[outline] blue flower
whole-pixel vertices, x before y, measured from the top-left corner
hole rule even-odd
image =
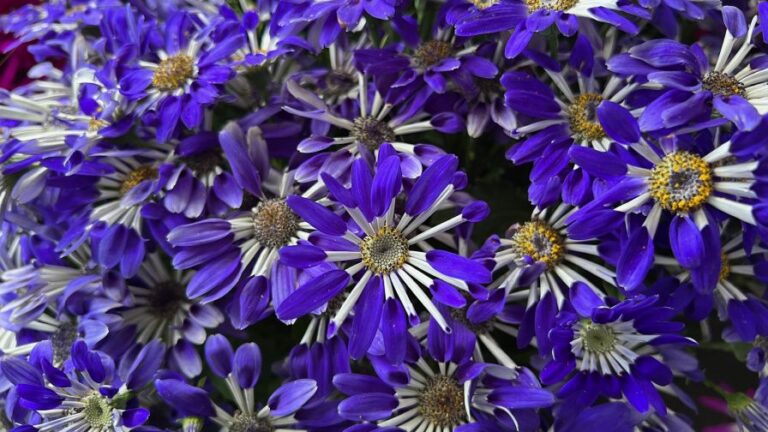
[[[24,372],[9,375],[17,377],[14,381],[18,406],[36,413],[25,425],[34,426],[35,430],[63,430],[68,429],[95,432],[106,430],[128,431],[140,426],[149,418],[149,411],[144,408],[128,408],[127,404],[133,396],[130,390],[139,389],[149,381],[159,365],[156,351],[163,348],[158,342],[143,347],[130,367],[121,370],[124,386],[113,387],[114,382],[119,383],[113,359],[97,351],[90,351],[81,340],[72,345],[71,368],[60,369],[53,366],[50,347],[37,353],[36,363],[31,366],[19,360],[4,363],[2,367],[7,377],[9,368]]]
[[[280,258],[285,264],[306,269],[324,262],[336,262],[344,267],[306,282],[276,308],[277,316],[284,320],[302,317],[321,307],[339,295],[346,296],[327,329],[330,336],[335,334],[354,308],[356,320],[352,323],[363,351],[369,346],[380,321],[388,356],[393,362],[402,360],[405,350],[405,342],[400,336],[406,328],[406,320],[415,325],[419,319],[409,296],[414,295],[446,332],[450,331],[446,321],[424,290],[470,290],[469,285],[490,282],[490,271],[481,264],[447,251],[438,249],[422,252],[426,240],[444,238],[446,232],[466,222],[474,222],[486,217],[487,205],[480,201],[465,206],[458,215],[432,226],[425,223],[438,209],[446,207],[459,184],[454,183],[459,175],[456,157],[447,155],[434,162],[406,193],[398,157],[391,146],[385,145],[380,150],[375,176],[363,159],[356,160],[352,167],[352,185],[348,190],[327,174],[322,177],[336,203],[350,218],[349,223],[332,210],[314,201],[296,196],[288,198],[287,203],[291,209],[316,230],[309,236],[308,241],[280,249]],[[398,200],[406,203],[403,209],[398,204]],[[343,292],[351,284],[351,292]]]
[[[541,388],[535,376],[525,368],[511,369],[500,366],[473,362],[454,363],[440,359],[439,354],[431,356],[421,350],[414,340],[410,339],[408,356],[405,363],[393,367],[383,356],[369,356],[376,376],[351,373],[337,375],[334,379],[334,386],[348,397],[339,404],[339,415],[349,420],[371,422],[382,428],[398,428],[407,432],[420,430],[489,431],[513,430],[530,431],[539,429],[539,419],[535,409],[545,408],[553,404],[554,398],[550,392]]]
[[[710,134],[700,134],[694,142],[683,136],[662,140],[656,145],[641,139],[627,151],[616,146],[616,153],[601,152],[584,148],[574,148],[569,152],[574,161],[595,177],[607,180],[612,185],[599,197],[570,216],[569,221],[574,229],[589,229],[589,225],[601,232],[610,231],[620,219],[614,219],[614,211],[627,214],[627,221],[631,221],[629,235],[617,264],[617,282],[630,291],[640,287],[653,262],[654,242],[658,232],[666,226],[662,224],[662,217],[668,215],[671,219],[668,229],[669,243],[676,259],[686,268],[717,269],[720,255],[718,221],[729,218],[751,225],[762,226],[761,213],[754,200],[759,197],[760,155],[754,156],[741,148],[760,143],[761,126],[752,133],[738,133],[729,141],[719,144]],[[592,222],[597,216],[608,223],[601,228]],[[638,212],[637,220],[631,216]],[[717,281],[711,278],[711,284]]]
[[[723,16],[726,32],[719,54],[710,58],[698,44],[687,46],[679,42],[666,39],[652,40],[630,48],[628,53],[619,55],[611,59],[608,64],[609,69],[622,75],[639,75],[665,90],[644,109],[639,122],[642,131],[664,131],[685,126],[690,123],[699,128],[718,123],[710,119],[712,108],[742,130],[751,130],[760,123],[761,115],[766,114],[766,97],[763,90],[768,82],[763,72],[767,65],[760,55],[750,62],[748,58],[754,46],[752,41],[759,17],[754,17],[748,27],[743,11],[731,6],[723,6]],[[734,52],[736,44],[740,44],[739,49]]]
[[[318,389],[315,380],[305,379],[296,380],[285,383],[272,393],[266,405],[258,407],[254,398],[254,389],[259,379],[261,371],[261,353],[257,345],[253,343],[243,344],[235,352],[228,341],[221,334],[209,337],[205,347],[206,359],[214,374],[225,379],[230,395],[226,398],[235,404],[236,411],[229,412],[213,403],[205,390],[190,385],[176,377],[166,376],[154,382],[160,397],[179,412],[180,417],[208,418],[220,428],[228,430],[253,430],[278,428],[288,430],[301,429],[302,422],[312,423],[314,415],[320,414],[312,411],[310,402]],[[330,424],[334,424],[339,418],[331,416]],[[320,401],[321,408],[329,409]]]
[[[214,103],[218,98],[221,86],[234,76],[233,65],[230,58],[244,43],[243,34],[236,32],[220,40],[214,40],[211,35],[213,28],[199,26],[189,13],[177,12],[170,17],[162,29],[164,33],[163,49],[156,51],[157,58],[136,58],[125,70],[119,81],[121,91],[129,100],[138,101],[137,114],[153,111],[158,141],[165,142],[173,135],[180,121],[188,128],[196,128],[202,121],[204,108]],[[150,119],[145,115],[145,121]]]
[[[652,356],[660,345],[672,344],[695,345],[694,340],[678,335],[684,324],[670,321],[675,313],[674,309],[658,305],[655,297],[639,297],[609,304],[603,302],[582,283],[572,286],[572,303],[576,312],[562,312],[558,319],[558,325],[550,331],[549,336],[552,346],[551,359],[542,371],[543,384],[552,384],[568,379],[558,392],[558,396],[577,407],[589,406],[601,396],[619,399],[623,395],[634,408],[641,412],[646,412],[651,408],[663,415],[667,410],[656,386],[668,386],[673,377],[670,367]]]

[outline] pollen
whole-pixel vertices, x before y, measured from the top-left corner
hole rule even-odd
[[[378,229],[376,233],[363,239],[360,245],[360,249],[363,264],[371,271],[376,274],[385,274],[397,270],[403,266],[409,257],[409,252],[408,241],[399,230],[388,226],[385,226]]]
[[[562,260],[564,253],[563,237],[556,230],[544,222],[536,220],[525,223],[512,237],[513,247],[516,254],[519,258],[528,256],[535,261],[544,263],[551,268]]]
[[[721,266],[719,276],[719,280],[722,281],[727,280],[731,273],[731,265],[729,260],[725,253],[721,253]]]
[[[450,57],[454,52],[452,45],[450,43],[440,40],[431,40],[419,46],[413,54],[413,62],[416,67],[425,68],[436,65],[446,58]]]
[[[579,138],[590,141],[599,140],[607,136],[601,124],[597,120],[596,113],[597,107],[603,99],[602,95],[595,93],[585,93],[577,96],[575,101],[568,107],[567,113],[571,130],[575,138]]]
[[[499,0],[470,0],[477,9],[482,10],[486,9],[499,3]]]
[[[88,126],[88,130],[91,132],[96,132],[110,124],[107,121],[95,118],[90,118]]]
[[[152,83],[154,87],[161,91],[170,92],[183,88],[189,79],[193,78],[194,74],[194,60],[189,56],[185,54],[178,54],[162,60],[155,71],[152,79]]]
[[[148,166],[141,166],[128,173],[122,183],[119,190],[121,195],[124,195],[144,181],[158,178],[158,171],[156,167]]]
[[[581,325],[580,334],[583,341],[584,350],[597,354],[604,354],[612,352],[617,342],[617,337],[613,330],[609,325],[597,324],[591,322],[587,322]]]
[[[454,378],[444,375],[435,375],[428,380],[418,397],[418,405],[421,416],[430,423],[433,427],[442,428],[452,428],[458,425],[465,419],[464,396],[463,390],[459,384]]]
[[[359,117],[353,122],[352,134],[355,139],[371,150],[377,150],[382,143],[392,141],[396,138],[394,131],[386,122],[380,121],[372,117]]]
[[[715,94],[726,97],[736,95],[744,97],[746,94],[745,86],[738,80],[732,76],[726,73],[713,71],[706,74],[703,80],[703,88],[710,91]]]
[[[252,210],[253,214],[253,236],[258,243],[264,246],[272,248],[278,248],[288,244],[297,232],[300,219],[290,208],[283,199],[270,199],[261,202]]]
[[[713,192],[712,170],[709,164],[699,156],[685,151],[679,151],[666,156],[652,169],[649,181],[650,194],[663,209],[678,213],[684,213],[696,210],[702,206]]]
[[[94,393],[83,400],[84,406],[82,410],[85,421],[89,425],[92,430],[105,430],[112,425],[112,408],[107,399],[97,393]]]
[[[529,12],[534,12],[539,10],[558,11],[565,11],[577,5],[579,0],[524,0],[528,8]]]

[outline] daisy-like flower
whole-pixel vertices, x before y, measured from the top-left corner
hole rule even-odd
[[[175,148],[175,158],[176,166],[169,175],[164,187],[167,191],[163,199],[163,205],[170,213],[181,214],[189,218],[198,218],[204,213],[222,215],[232,208],[238,208],[242,205],[243,194],[234,177],[227,169],[226,161],[219,145],[217,135],[212,132],[202,132],[181,140]]]
[[[156,381],[155,386],[160,397],[179,412],[182,417],[199,419],[200,424],[206,419],[210,419],[222,432],[267,431],[277,430],[282,431],[305,430],[297,416],[307,420],[306,416],[302,416],[302,409],[313,397],[318,389],[315,381],[307,379],[291,381],[281,386],[270,396],[267,404],[262,407],[257,406],[254,396],[256,385],[260,376],[262,362],[260,348],[254,343],[245,343],[234,351],[228,341],[221,335],[210,336],[205,347],[207,363],[215,374],[224,379],[231,395],[227,398],[233,403],[236,409],[231,413],[213,402],[206,391],[175,378],[164,378]]]
[[[161,341],[169,349],[168,362],[189,377],[194,377],[202,371],[202,362],[194,346],[204,344],[206,337],[206,330],[214,328],[224,322],[224,314],[213,304],[201,304],[198,300],[186,298],[185,288],[194,273],[190,271],[170,271],[158,253],[152,253],[145,259],[132,282],[127,283],[130,305],[117,312],[122,319],[122,324],[133,328],[136,342],[144,344],[154,340]]]
[[[271,277],[279,271],[278,252],[280,248],[307,239],[312,226],[297,215],[286,202],[289,197],[300,196],[310,199],[319,195],[322,190],[322,183],[317,183],[301,192],[293,181],[293,170],[279,171],[272,168],[266,144],[258,127],[250,128],[246,134],[236,123],[229,123],[218,136],[225,155],[231,165],[234,178],[241,189],[258,199],[248,210],[236,212],[224,219],[211,218],[176,227],[168,234],[168,241],[180,250],[174,257],[173,264],[178,269],[201,267],[187,286],[187,295],[191,298],[204,297],[207,302],[220,298],[228,293],[240,279],[241,275],[248,277]],[[281,279],[290,280],[294,278],[287,277]]]
[[[90,351],[82,340],[72,345],[72,367],[64,369],[55,368],[51,362],[50,351],[40,350],[38,359],[42,372],[31,366],[25,369],[28,381],[16,383],[17,403],[20,407],[36,412],[37,416],[31,416],[33,429],[20,429],[45,432],[52,431],[75,430],[86,432],[128,431],[140,426],[149,418],[149,411],[144,408],[127,408],[127,403],[133,398],[131,390],[139,389],[149,381],[159,366],[157,351],[162,349],[161,344],[155,342],[142,348],[135,361],[119,378],[115,374],[115,366],[111,358],[97,351]],[[121,379],[126,384],[118,388],[110,384]]]
[[[638,26],[618,11],[626,12],[646,18],[650,18],[649,14],[641,8],[632,7],[617,0],[526,0],[522,1],[508,0],[478,0],[471,2],[476,6],[453,18],[457,35],[462,37],[496,33],[508,30],[513,30],[505,48],[506,58],[514,58],[526,49],[533,35],[547,30],[554,24],[562,35],[571,36],[577,32],[580,18],[607,23],[625,32],[633,34],[638,32]]]
[[[662,141],[657,145],[640,139],[637,125],[626,121],[625,135],[637,143],[631,146],[632,154],[619,152],[621,156],[585,148],[573,148],[570,152],[572,159],[592,175],[613,182],[613,186],[599,197],[570,216],[569,222],[574,226],[594,232],[606,232],[620,223],[616,212],[626,214],[628,219],[632,219],[631,214],[641,212],[642,226],[630,226],[629,238],[624,246],[617,263],[617,282],[624,288],[632,290],[640,286],[653,263],[654,243],[663,216],[668,215],[671,219],[669,226],[670,245],[675,257],[683,267],[693,269],[703,266],[717,265],[720,247],[716,224],[723,214],[750,225],[759,224],[756,215],[759,211],[752,201],[759,197],[756,183],[761,171],[759,156],[754,155],[752,144],[761,142],[762,126],[754,133],[735,134],[730,141],[720,144],[710,135],[704,134],[694,143],[683,137]]]
[[[385,345],[394,347],[386,354],[401,361],[405,353],[405,342],[400,336],[406,327],[406,317],[411,324],[418,323],[418,315],[409,297],[415,296],[445,331],[450,331],[444,318],[423,288],[449,295],[459,295],[455,288],[469,292],[471,284],[490,282],[490,272],[481,264],[447,251],[435,249],[426,241],[448,237],[446,232],[466,222],[476,222],[487,215],[487,205],[482,202],[473,202],[462,209],[460,214],[433,226],[425,223],[438,209],[445,208],[456,189],[457,159],[453,156],[444,156],[431,165],[406,193],[403,189],[400,161],[392,146],[382,146],[378,165],[373,176],[365,160],[359,159],[352,165],[352,189],[346,189],[330,176],[323,174],[323,179],[335,201],[330,205],[341,207],[351,220],[349,224],[340,216],[321,204],[296,196],[288,198],[287,205],[316,230],[305,243],[280,249],[281,260],[289,265],[304,269],[325,262],[336,262],[345,267],[306,282],[276,308],[277,316],[284,320],[297,318],[318,309],[343,292],[349,285],[353,285],[329,325],[329,335],[335,334],[353,310],[365,307],[367,312],[353,323],[369,345],[382,318]],[[399,202],[404,202],[404,208],[400,209]]]
[[[572,303],[576,312],[561,312],[558,325],[549,332],[552,345],[551,359],[542,372],[542,383],[549,385],[568,379],[557,394],[568,404],[575,404],[579,407],[589,406],[601,396],[617,398],[622,394],[634,408],[643,413],[651,408],[663,415],[667,410],[656,386],[668,386],[674,377],[668,363],[660,361],[659,345],[690,345],[696,342],[677,333],[684,327],[669,320],[677,313],[674,309],[659,305],[657,297],[639,297],[609,304],[594,295],[591,289],[582,284],[576,284],[572,289]]]
[[[213,104],[217,100],[221,86],[234,76],[233,66],[231,57],[244,43],[243,35],[239,32],[235,32],[221,40],[213,40],[211,34],[214,30],[211,25],[199,29],[194,18],[183,12],[177,12],[170,16],[164,24],[165,41],[163,49],[156,52],[157,58],[138,58],[125,72],[120,78],[120,90],[129,100],[137,101],[138,105],[135,112],[139,115],[149,110],[157,112],[157,140],[164,143],[172,136],[180,120],[187,128],[195,128],[202,122],[204,108]]]
[[[468,76],[491,80],[498,74],[498,68],[491,60],[476,54],[479,45],[466,44],[466,41],[457,41],[451,29],[438,29],[430,39],[422,41],[417,38],[418,45],[412,49],[374,49],[360,50],[355,53],[356,60],[362,65],[365,72],[374,76],[382,76],[391,75],[397,78],[392,84],[392,88],[421,88],[425,84],[434,92],[442,94],[449,90],[451,85]]]
[[[721,320],[730,322],[736,335],[740,341],[750,343],[763,336],[768,336],[768,308],[762,300],[764,283],[768,282],[768,275],[765,270],[768,249],[762,243],[752,244],[753,236],[740,231],[731,234],[731,228],[727,223],[721,230],[721,247],[719,256],[709,262],[706,268],[698,268],[691,270],[679,269],[680,264],[675,258],[656,255],[655,263],[679,270],[677,278],[684,282],[691,281],[698,291],[712,295]],[[745,245],[745,240],[750,243]]]
[[[336,375],[334,385],[349,397],[339,404],[339,415],[349,420],[373,422],[381,429],[394,428],[408,432],[427,430],[445,432],[449,431],[498,430],[533,430],[539,425],[536,409],[549,407],[554,401],[553,395],[542,388],[533,374],[526,369],[511,369],[500,366],[471,362],[455,363],[444,357],[445,352],[430,353],[420,352],[418,346],[414,346],[415,351],[404,364],[393,366],[382,356],[369,356],[377,377],[352,373]]]
[[[653,40],[630,48],[628,53],[613,57],[608,64],[609,69],[622,75],[640,75],[666,91],[647,106],[640,118],[641,129],[645,131],[655,131],[676,128],[695,122],[708,123],[712,107],[722,116],[734,123],[741,130],[750,130],[757,126],[763,114],[768,113],[768,75],[764,62],[751,62],[754,45],[753,39],[758,21],[756,15],[748,26],[743,12],[734,6],[725,6],[722,11],[726,32],[717,58],[710,59],[699,45],[688,46],[672,40]]]
[[[624,119],[634,117],[624,105],[628,95],[638,88],[638,84],[615,75],[604,77],[600,57],[596,57],[591,44],[585,36],[580,35],[576,39],[567,65],[561,69],[556,62],[548,62],[542,66],[557,93],[548,85],[525,72],[511,71],[502,75],[501,82],[505,89],[505,103],[519,116],[530,120],[523,125],[521,121],[510,133],[526,139],[508,150],[506,157],[517,164],[533,162],[534,167],[530,176],[529,194],[534,203],[540,206],[550,205],[562,195],[562,200],[575,205],[583,204],[591,199],[591,184],[593,179],[582,169],[569,163],[568,150],[575,145],[593,148],[600,151],[607,151],[615,135],[621,135]],[[561,187],[552,187],[555,180],[559,181]]]
[[[540,349],[548,349],[544,332],[554,323],[555,315],[569,299],[568,290],[576,283],[582,283],[601,299],[605,296],[600,286],[605,283],[616,287],[615,272],[605,265],[599,251],[597,239],[592,236],[574,236],[565,220],[578,209],[566,204],[543,209],[535,209],[529,222],[512,226],[505,238],[492,240],[489,245],[493,250],[494,271],[504,271],[489,287],[502,289],[508,294],[508,300],[516,302],[522,300],[526,302],[524,317],[518,335],[518,345],[523,346],[528,344],[535,333],[538,337]]]
[[[339,150],[347,152],[353,156],[370,152],[377,156],[382,144],[389,143],[402,155],[402,173],[409,178],[416,178],[421,172],[422,164],[426,164],[444,152],[430,145],[418,145],[397,140],[401,136],[436,130],[447,133],[454,133],[463,129],[463,121],[457,114],[447,111],[432,115],[422,110],[429,96],[429,91],[422,91],[409,95],[406,101],[396,104],[387,101],[386,95],[375,89],[369,87],[369,79],[368,75],[357,72],[359,102],[351,117],[341,115],[316,95],[292,80],[288,81],[286,87],[291,94],[313,110],[305,111],[287,105],[283,108],[290,113],[303,117],[319,120],[341,129],[343,132],[328,136],[314,135],[302,141],[298,147],[298,151],[304,153],[313,153],[325,150],[334,146],[344,146]]]

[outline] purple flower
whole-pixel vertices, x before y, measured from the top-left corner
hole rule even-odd
[[[426,225],[425,221],[438,209],[447,205],[457,186],[454,182],[458,175],[455,156],[444,156],[431,165],[413,185],[408,193],[404,192],[399,159],[390,146],[382,146],[374,176],[364,160],[359,159],[352,166],[352,189],[346,189],[330,176],[324,175],[323,179],[336,203],[351,219],[347,222],[329,208],[305,198],[291,197],[287,202],[291,209],[315,229],[306,242],[282,248],[279,256],[285,264],[300,268],[308,268],[324,262],[336,262],[345,266],[303,284],[276,309],[278,317],[285,320],[303,316],[321,307],[339,295],[343,299],[328,328],[328,334],[333,335],[355,309],[354,331],[367,336],[356,341],[364,348],[370,344],[381,319],[384,342],[393,361],[404,356],[404,341],[398,336],[406,329],[406,320],[415,325],[419,319],[411,300],[411,294],[427,309],[445,331],[450,331],[446,322],[424,289],[442,286],[448,290],[469,290],[469,284],[490,282],[490,272],[480,264],[445,250],[430,250],[425,253],[419,245],[430,239],[444,237],[445,233],[461,224],[482,219],[485,215],[485,203],[476,202],[463,208],[459,214],[437,225]],[[398,205],[398,201],[404,201],[404,209]],[[351,285],[351,291],[344,292]]]

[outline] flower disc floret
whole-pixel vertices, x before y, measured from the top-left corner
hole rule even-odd
[[[707,200],[713,191],[712,168],[701,156],[685,151],[679,151],[665,156],[652,170],[649,180],[650,195],[665,210],[680,213],[685,213],[699,209]]]

